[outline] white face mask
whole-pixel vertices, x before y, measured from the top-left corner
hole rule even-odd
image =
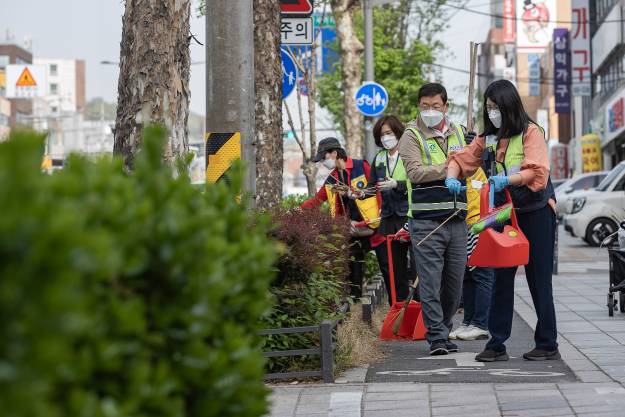
[[[390,150],[396,147],[398,143],[398,140],[394,134],[389,134],[381,137],[381,140],[382,144],[385,149]]]
[[[331,170],[335,169],[336,165],[336,160],[334,159],[324,159],[322,162],[323,166],[330,170]]]
[[[436,126],[441,123],[445,115],[440,111],[430,109],[428,110],[421,111],[421,118],[427,127],[432,127]]]
[[[496,109],[495,109],[488,111],[488,117],[496,129],[500,128],[502,123],[502,116],[500,110]]]

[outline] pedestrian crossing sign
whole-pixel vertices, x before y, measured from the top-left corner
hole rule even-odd
[[[37,84],[34,78],[28,68],[29,67],[24,67],[24,68],[16,83],[16,87],[33,87],[37,86]]]

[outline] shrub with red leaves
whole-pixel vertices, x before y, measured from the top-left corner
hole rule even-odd
[[[332,268],[331,274],[344,281],[348,272],[349,248],[349,222],[344,218],[334,218],[328,213],[313,209],[300,211],[296,210],[276,210],[272,216],[275,227],[270,236],[286,245],[285,251],[277,262],[278,274],[275,285],[279,286],[293,282],[305,282],[311,273]]]

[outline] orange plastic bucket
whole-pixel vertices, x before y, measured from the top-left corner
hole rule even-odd
[[[478,242],[474,251],[469,258],[467,264],[469,266],[500,268],[514,267],[527,264],[529,260],[529,242],[519,227],[514,208],[511,210],[511,225],[505,225],[501,233],[491,228],[487,229],[479,234]],[[496,211],[497,208],[489,209],[489,195],[490,184],[485,184],[481,190],[480,199],[480,209],[481,219]],[[513,203],[509,191],[505,189],[507,203]]]

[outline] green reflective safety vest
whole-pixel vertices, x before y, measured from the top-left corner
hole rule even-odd
[[[443,220],[455,213],[458,209],[462,209],[456,216],[463,221],[466,217],[467,199],[464,191],[457,195],[454,202],[454,197],[445,186],[444,180],[439,180],[426,183],[416,184],[408,181],[409,217],[414,219],[433,220]],[[435,138],[425,139],[416,128],[408,128],[416,137],[421,149],[423,165],[436,165],[445,164],[447,159],[448,151],[460,151],[465,145],[465,141],[462,127],[452,122],[450,128],[454,131],[448,138],[448,149],[443,150]],[[466,180],[461,180],[462,186],[466,185]]]
[[[549,177],[545,190],[533,191],[524,185],[508,187],[516,212],[521,214],[531,212],[542,208],[546,206],[551,198],[555,200],[555,191]],[[525,160],[524,149],[524,133],[515,136],[510,139],[504,154],[504,160],[496,162],[496,174],[499,175],[511,176],[521,171],[522,162]],[[493,135],[488,135],[485,140],[485,151],[491,150],[496,155],[498,142],[497,137]],[[497,206],[505,203],[505,194],[501,192],[496,194],[495,205]],[[544,135],[544,130],[539,127],[543,133]]]
[[[382,197],[381,217],[386,218],[395,215],[402,217],[406,216],[408,211],[408,201],[406,188],[402,186],[395,189],[380,192]],[[394,167],[390,167],[392,171],[388,168],[388,150],[382,150],[374,157],[375,164],[374,168],[376,177],[380,180],[384,178],[392,178],[398,182],[402,182],[407,185],[407,174],[402,159],[398,156],[397,162]]]
[[[383,150],[377,153],[375,158],[376,164],[376,168],[378,174],[378,178],[384,178],[382,177],[392,178],[398,181],[406,181],[407,175],[403,162],[399,156],[397,162],[392,173],[389,171],[389,167],[387,166],[388,156],[388,150]],[[384,175],[380,175],[383,171]]]

